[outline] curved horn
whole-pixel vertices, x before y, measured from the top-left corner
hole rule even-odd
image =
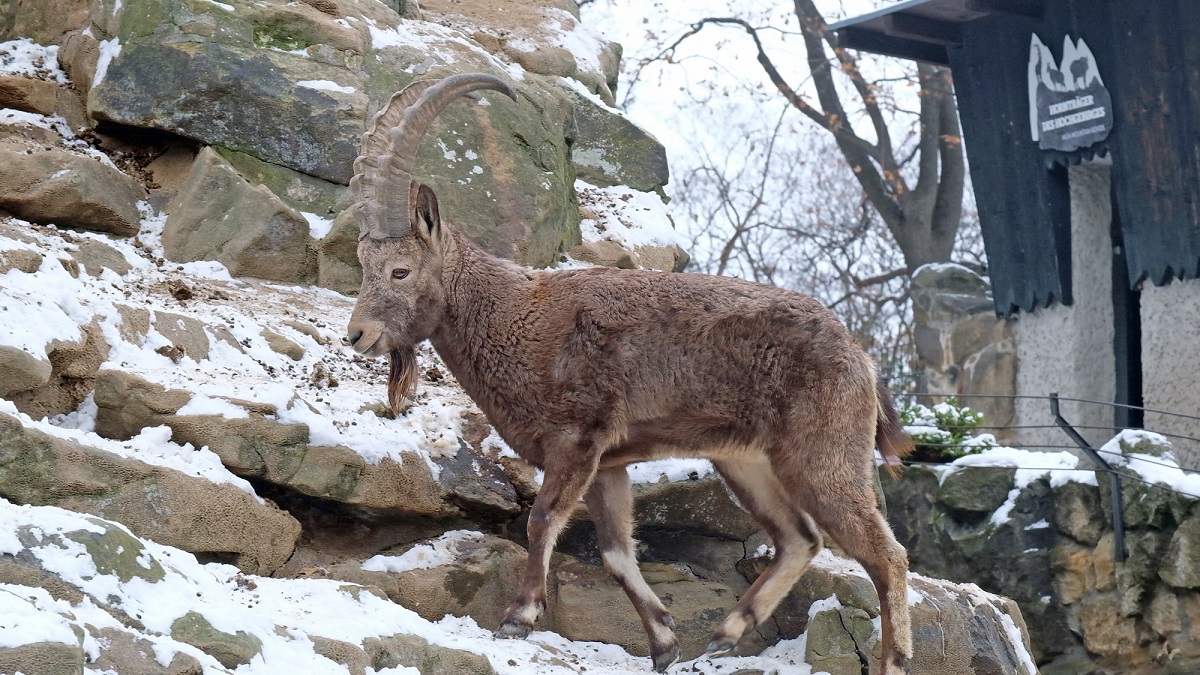
[[[360,237],[385,238],[403,236],[410,231],[411,208],[412,169],[419,143],[432,122],[453,100],[481,89],[496,90],[515,100],[515,95],[507,84],[494,76],[482,74],[459,74],[439,80],[425,80],[414,82],[391,98],[382,111],[375,116],[371,128],[363,135],[360,155],[354,162],[355,174],[350,185],[360,217]]]

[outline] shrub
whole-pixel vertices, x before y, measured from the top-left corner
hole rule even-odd
[[[984,422],[984,415],[965,406],[960,407],[956,399],[951,397],[944,402],[935,405],[931,408],[917,403],[906,403],[900,407],[900,419],[906,431],[914,441],[916,448],[910,459],[914,461],[944,463],[967,455],[976,454],[997,444],[991,434],[975,434],[975,430]]]

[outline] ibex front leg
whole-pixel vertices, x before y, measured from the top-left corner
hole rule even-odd
[[[622,587],[632,602],[648,635],[652,660],[655,671],[664,672],[681,657],[681,651],[678,640],[673,630],[675,625],[671,616],[643,578],[637,565],[634,549],[632,517],[633,501],[628,473],[624,467],[599,471],[584,498],[596,529],[604,565]]]
[[[597,469],[598,453],[581,455],[565,452],[555,456],[548,450],[547,455],[553,458],[554,463],[547,462],[543,484],[534,502],[527,522],[528,560],[517,600],[508,608],[495,636],[505,638],[526,638],[546,607],[546,579],[550,557],[557,539],[581,497],[592,481]]]

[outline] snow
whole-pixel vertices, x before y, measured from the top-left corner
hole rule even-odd
[[[345,93],[353,93],[357,90],[352,87],[338,85],[337,83],[327,80],[303,80],[296,82],[297,86],[318,90],[324,90]]]
[[[301,215],[308,221],[310,233],[311,237],[316,240],[321,240],[328,234],[332,227],[333,223],[332,219],[325,218],[316,214],[300,211]]]
[[[370,571],[397,573],[420,569],[427,569],[453,562],[456,556],[457,546],[461,543],[482,538],[482,533],[466,530],[453,530],[443,534],[437,539],[428,544],[418,544],[399,556],[377,555],[363,562],[362,569]]]
[[[37,542],[27,549],[46,568],[91,596],[77,605],[53,600],[45,590],[22,586],[0,585],[0,646],[48,640],[79,644],[70,627],[90,626],[132,632],[94,604],[90,598],[119,598],[121,610],[146,627],[138,634],[154,643],[157,661],[165,666],[178,651],[199,659],[206,672],[225,672],[212,657],[170,637],[171,624],[191,611],[198,613],[218,630],[231,633],[244,631],[262,640],[261,654],[236,670],[240,675],[274,675],[281,672],[346,673],[346,668],[314,653],[312,639],[317,636],[359,644],[367,638],[410,633],[437,645],[483,654],[500,675],[574,675],[584,663],[588,672],[622,675],[644,674],[649,662],[612,645],[571,641],[553,633],[536,631],[526,640],[498,640],[471,619],[448,616],[436,622],[426,621],[410,610],[339,581],[319,579],[278,579],[242,574],[232,566],[214,563],[200,565],[191,554],[139,539],[145,550],[142,559],[148,569],[160,566],[164,577],[155,583],[139,576],[123,582],[113,574],[98,570],[84,547],[63,535],[79,530],[101,533],[106,529],[88,517],[53,507],[18,506],[0,498],[0,551],[13,552],[22,549],[14,534],[25,527]],[[692,661],[692,672],[714,675],[753,667],[776,673],[810,674],[811,669],[803,663],[803,645],[794,640],[777,644],[761,656]],[[91,652],[100,646],[89,637],[83,647]]]
[[[943,483],[949,475],[970,467],[1002,467],[1015,468],[1014,485],[1003,504],[991,515],[990,522],[994,525],[1000,525],[1006,522],[1022,490],[1039,478],[1048,477],[1052,487],[1057,487],[1070,482],[1097,485],[1095,471],[1076,469],[1080,459],[1068,452],[1037,452],[1000,446],[987,449],[978,454],[965,456],[957,459],[940,470],[939,480]]]
[[[99,42],[99,55],[92,85],[92,89],[98,87],[103,80],[111,63],[120,53],[122,47],[117,37]]]
[[[235,7],[231,5],[213,0],[203,0],[203,1],[229,12],[235,12]]]
[[[678,482],[703,478],[712,475],[715,471],[710,461],[705,459],[689,458],[673,458],[640,463],[629,465],[628,470],[632,483],[656,483],[661,481]]]
[[[57,59],[58,47],[38,45],[26,37],[0,42],[0,75],[13,76],[20,76],[44,80],[62,85],[70,84],[66,74],[59,68]]]
[[[1126,453],[1122,448],[1122,444],[1132,447],[1145,440],[1159,447],[1170,448],[1170,440],[1159,434],[1142,430],[1124,430],[1099,449],[1101,457],[1113,467],[1123,467],[1133,472],[1151,484],[1163,485],[1193,498],[1200,498],[1200,474],[1184,472],[1179,466],[1173,455],[1169,450],[1161,456],[1156,456],[1134,452]]]
[[[586,217],[581,221],[580,228],[584,241],[595,241],[608,240],[621,244],[629,250],[639,246],[660,246],[683,245],[683,240],[675,229],[666,206],[658,195],[639,191],[624,186],[598,187],[578,178],[575,183],[575,189]]]

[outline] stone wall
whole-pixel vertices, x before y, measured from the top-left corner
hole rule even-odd
[[[1110,517],[1110,489],[1105,475],[1095,484],[1064,481],[1065,473],[1032,472],[999,466],[952,469],[948,467],[910,467],[899,482],[882,475],[892,527],[908,550],[914,571],[979,584],[984,589],[1016,599],[1030,630],[1034,655],[1043,674],[1116,673],[1192,673],[1200,671],[1200,498],[1185,496],[1122,469],[1126,559],[1117,563]],[[1119,444],[1125,457],[1136,452],[1151,458],[1164,452],[1163,438],[1131,432]],[[1091,475],[1075,472],[1075,479]]]

